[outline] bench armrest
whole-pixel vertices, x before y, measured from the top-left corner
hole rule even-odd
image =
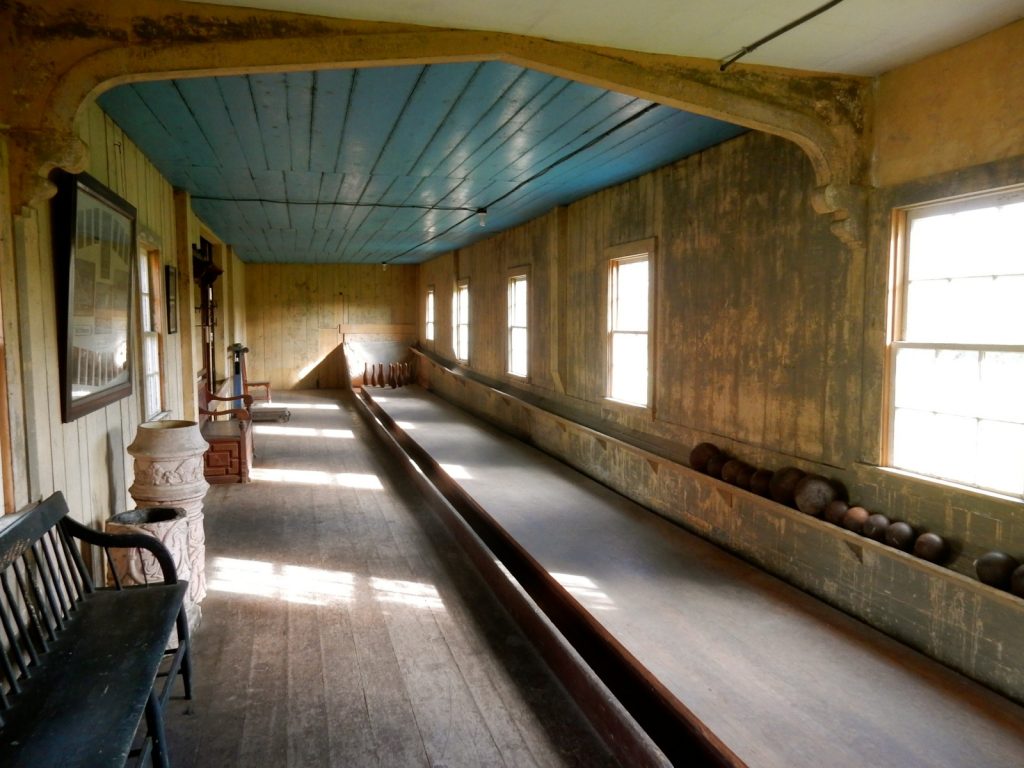
[[[211,393],[206,393],[207,400],[212,401],[228,402],[242,400],[245,409],[250,409],[253,403],[253,398],[251,395],[247,394],[228,396],[223,396],[215,395]]]
[[[199,407],[199,413],[214,419],[221,416],[233,416],[241,422],[246,422],[251,420],[251,414],[248,410],[240,408],[219,410],[211,410]]]
[[[165,584],[176,584],[178,580],[173,557],[163,543],[148,534],[113,534],[94,530],[81,524],[66,515],[60,521],[60,526],[65,533],[87,543],[107,549],[114,548],[138,548],[150,551],[161,566]]]

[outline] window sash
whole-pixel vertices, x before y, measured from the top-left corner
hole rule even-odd
[[[528,278],[524,275],[516,275],[509,278],[508,284],[507,333],[507,356],[506,369],[508,374],[524,378],[528,376]]]
[[[465,362],[469,357],[469,287],[467,282],[460,282],[456,288],[453,299],[454,320],[453,325],[453,349],[456,359]]]
[[[649,401],[650,363],[650,252],[643,252],[610,259],[608,318],[608,395],[610,399],[637,406],[647,406]]]
[[[425,338],[429,341],[433,341],[435,337],[435,325],[434,316],[435,312],[434,295],[434,291],[432,288],[427,290],[426,298],[425,321]]]
[[[925,476],[1019,497],[1024,496],[1024,374],[1024,258],[1024,189],[898,211],[896,215],[891,327],[888,354],[885,465]]]
[[[157,281],[160,275],[159,262],[153,253],[140,249],[138,257],[139,283],[140,338],[141,350],[142,403],[144,420],[151,420],[164,411],[163,362],[159,298],[161,294]]]

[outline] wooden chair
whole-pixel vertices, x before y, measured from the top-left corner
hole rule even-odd
[[[235,402],[242,399],[244,407],[213,410],[200,404],[199,410],[201,434],[211,446],[204,457],[204,474],[208,483],[235,483],[248,482],[253,459],[253,448],[251,424],[252,420],[251,408],[253,400],[252,395],[232,396],[224,397],[205,392],[206,406],[212,402]]]

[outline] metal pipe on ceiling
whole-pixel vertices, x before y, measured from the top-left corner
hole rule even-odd
[[[749,45],[741,47],[739,50],[722,60],[719,68],[721,72],[725,72],[727,68],[737,61],[755,50],[764,44],[807,22],[842,2],[844,0],[831,0],[825,4],[776,30]]]

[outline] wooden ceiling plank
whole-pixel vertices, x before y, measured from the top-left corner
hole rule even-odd
[[[190,165],[217,165],[216,154],[207,141],[197,121],[197,116],[192,113],[173,81],[156,81],[137,85],[138,92],[168,135],[178,144]]]
[[[520,67],[499,62],[486,62],[478,65],[471,79],[450,111],[444,130],[435,135],[410,170],[410,175],[429,176],[438,174],[440,166],[459,145],[471,129],[476,126],[493,107],[494,102],[499,99],[522,77],[525,70]]]
[[[572,121],[599,100],[604,90],[577,83],[569,83],[523,123],[507,134],[491,154],[473,169],[473,175],[482,175],[489,178],[512,178],[517,174],[506,172],[510,165],[537,152],[547,155],[550,151],[549,147],[565,145],[575,135],[573,131],[586,130]]]
[[[499,119],[484,120],[471,132],[470,136],[486,134],[476,145],[473,151],[461,158],[461,162],[449,167],[447,175],[464,177],[469,176],[537,114],[568,88],[570,82],[560,78],[544,76],[535,78],[539,73],[527,71],[530,86],[541,85],[519,94],[520,83],[510,89],[513,93],[509,100],[496,102],[496,109],[492,116]]]
[[[314,75],[314,92],[312,104],[311,136],[310,141],[310,170],[336,174],[340,147],[348,113],[354,69],[317,71]]]
[[[145,145],[147,156],[155,163],[160,163],[168,167],[184,167],[188,162],[187,155],[176,138],[169,133],[139,92],[136,85],[126,85],[106,92],[99,97],[99,104],[107,113],[118,116],[117,123],[132,141],[141,147]]]
[[[423,66],[405,66],[362,69],[357,71],[353,85],[354,91],[351,108],[346,121],[344,135],[336,168],[343,172],[371,173],[378,161],[385,145],[423,70]]]
[[[269,169],[258,118],[249,79],[245,76],[216,77],[214,79],[226,108],[231,116],[233,125],[249,169],[254,172]]]
[[[315,80],[313,72],[291,72],[285,76],[286,104],[291,163],[290,170],[294,172],[307,172],[311,170],[311,150],[312,118]]]
[[[374,169],[374,173],[408,175],[411,169],[438,132],[444,132],[450,124],[447,120],[452,109],[462,95],[478,68],[474,62],[427,66],[401,114]]]
[[[200,129],[216,156],[216,166],[234,170],[248,170],[249,163],[240,143],[231,114],[212,78],[189,79],[185,78],[174,81],[191,114],[201,117]]]
[[[291,170],[292,166],[286,94],[286,75],[282,73],[251,74],[248,78],[257,116],[258,125],[263,144],[268,170],[281,171]]]

